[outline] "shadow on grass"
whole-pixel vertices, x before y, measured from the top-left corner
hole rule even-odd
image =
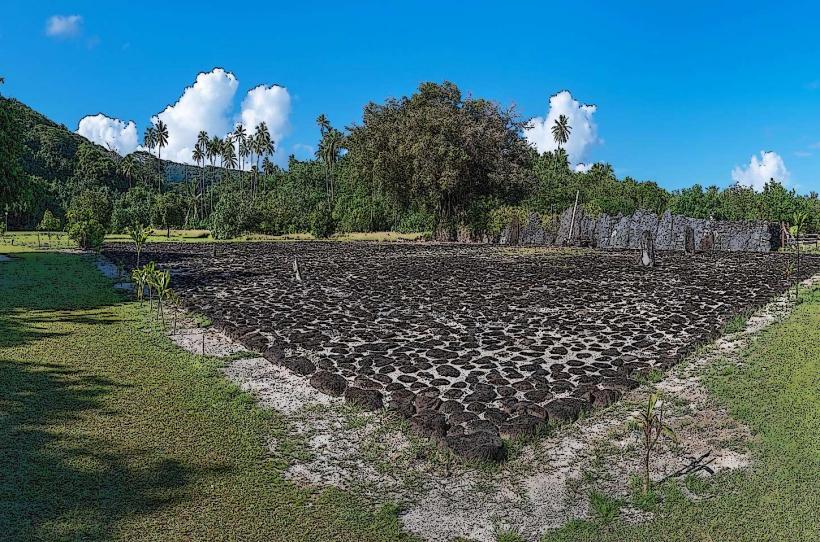
[[[108,325],[118,321],[110,309],[123,299],[112,290],[110,282],[99,274],[87,258],[59,253],[24,254],[15,262],[5,262],[0,278],[0,540],[69,540],[111,539],[121,523],[173,504],[192,501],[190,483],[229,471],[221,465],[204,468],[180,460],[149,444],[124,440],[108,433],[112,431],[128,431],[129,414],[119,411],[114,397],[129,392],[130,385],[96,373],[77,359],[67,358],[65,364],[45,361],[38,354],[50,339],[82,334],[84,326]]]
[[[196,476],[213,474],[221,469],[194,472],[174,459],[161,457],[141,449],[116,450],[105,441],[82,434],[83,415],[97,416],[104,408],[103,397],[123,385],[110,380],[60,366],[0,360],[0,459],[2,463],[0,482],[0,531],[4,540],[64,539],[106,538],[115,524],[125,516],[144,514],[191,497],[183,488]]]

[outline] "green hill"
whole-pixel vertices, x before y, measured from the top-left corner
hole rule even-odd
[[[196,176],[200,167],[163,160],[159,168],[156,157],[144,151],[132,152],[136,166],[130,176],[126,176],[120,165],[124,158],[115,152],[93,142],[63,125],[55,122],[18,100],[0,96],[0,108],[6,125],[3,129],[8,136],[5,150],[8,155],[16,156],[24,176],[15,180],[9,180],[5,183],[16,193],[15,197],[0,198],[0,207],[8,207],[11,228],[30,228],[35,226],[36,219],[48,208],[57,215],[63,214],[72,195],[78,188],[91,185],[108,187],[114,193],[124,192],[131,185],[140,183],[155,187],[161,170],[165,185],[175,184]]]

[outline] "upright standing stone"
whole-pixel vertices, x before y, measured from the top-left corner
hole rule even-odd
[[[656,259],[655,256],[655,244],[653,235],[650,230],[645,230],[642,235],[641,240],[641,251],[639,263],[643,266],[650,267],[654,267]]]
[[[687,225],[685,228],[685,252],[688,254],[695,254],[695,241],[694,230],[691,226]]]
[[[300,267],[297,259],[295,258],[294,257],[293,266],[293,270],[295,274],[295,278],[297,282],[302,282],[302,277]]]
[[[715,250],[715,235],[713,231],[709,230],[703,237],[700,242],[700,247],[701,251],[707,252],[711,252]]]

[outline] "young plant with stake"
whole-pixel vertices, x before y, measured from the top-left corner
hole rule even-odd
[[[149,309],[153,310],[153,300],[155,288],[156,274],[156,265],[154,262],[150,262],[142,268],[144,273],[145,285],[148,289],[149,303]]]
[[[163,302],[167,297],[168,293],[170,290],[170,272],[158,270],[154,272],[153,283],[157,298],[157,313],[163,324],[165,324]]]
[[[791,232],[795,239],[796,249],[796,273],[795,288],[796,298],[799,298],[800,265],[800,235],[805,228],[808,217],[807,212],[796,212],[793,214],[792,221]]]
[[[132,270],[131,275],[134,285],[137,299],[142,303],[144,300],[144,291],[147,282],[144,268],[136,268]]]
[[[630,421],[630,428],[641,433],[643,440],[644,447],[643,452],[643,465],[644,469],[643,478],[643,489],[644,493],[649,492],[651,483],[650,472],[650,463],[651,455],[660,437],[664,434],[676,443],[677,437],[673,430],[664,422],[663,407],[663,403],[658,394],[653,393],[649,396],[646,407],[638,416]]]
[[[149,237],[154,232],[150,228],[146,228],[140,224],[132,228],[128,228],[127,232],[130,238],[135,243],[136,257],[136,267],[139,267],[140,263],[140,257],[142,249]]]

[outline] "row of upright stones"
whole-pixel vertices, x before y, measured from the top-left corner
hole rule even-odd
[[[641,240],[639,262],[642,266],[649,267],[653,267],[656,265],[655,240],[651,231],[645,229]],[[687,254],[691,255],[695,253],[695,234],[693,229],[687,226],[685,230],[685,236],[684,249]]]

